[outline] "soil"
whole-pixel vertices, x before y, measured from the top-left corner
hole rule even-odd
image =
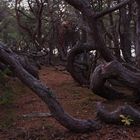
[[[140,140],[140,126],[127,126],[119,125],[105,124],[101,122],[101,129],[97,131],[88,133],[73,133],[66,129],[50,116],[42,117],[37,116],[29,117],[24,117],[24,115],[32,114],[37,113],[49,113],[49,111],[46,104],[40,99],[29,89],[24,85],[16,78],[8,80],[9,85],[12,85],[12,90],[14,94],[12,100],[12,102],[0,105],[0,140]],[[63,68],[43,67],[40,71],[40,78],[42,82],[43,82],[54,91],[55,95],[62,105],[64,107],[65,111],[77,118],[89,118],[96,119],[96,103],[102,101],[106,102],[105,100],[95,95],[89,89],[79,86],[66,71],[63,71]],[[109,103],[114,107],[120,103],[113,102]]]

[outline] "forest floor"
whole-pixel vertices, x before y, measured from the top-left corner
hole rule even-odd
[[[36,117],[38,116],[29,117],[23,115],[38,113],[36,112],[45,113],[49,113],[47,106],[44,102],[40,99],[29,89],[24,85],[17,79],[13,77],[13,79],[8,80],[9,85],[13,85],[12,86],[13,95],[7,94],[8,98],[13,100],[11,101],[0,104],[0,140],[140,140],[140,127],[116,125],[108,124],[101,123],[101,129],[97,131],[88,133],[74,133],[69,131],[62,126],[55,120],[51,117]],[[106,101],[93,94],[89,89],[81,87],[76,83],[66,71],[61,71],[56,69],[52,67],[43,67],[40,71],[40,79],[49,87],[53,90],[56,96],[64,108],[64,110],[73,116],[77,118],[91,118],[95,119],[96,115],[96,102],[101,101],[107,102]],[[121,103],[111,102],[109,103],[113,106],[116,106]],[[4,100],[8,100],[6,96]]]

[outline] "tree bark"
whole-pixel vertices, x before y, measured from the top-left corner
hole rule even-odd
[[[83,16],[87,18],[87,20],[86,20],[91,30],[91,34],[96,45],[96,49],[100,52],[101,56],[107,61],[109,62],[110,61],[114,60],[115,58],[108,48],[106,46],[103,38],[100,32],[100,27],[98,26],[98,22],[95,16],[96,16],[96,14],[91,7],[90,3],[88,1],[84,0],[80,1],[82,0],[64,0],[74,7],[82,12]]]
[[[122,124],[123,124],[121,116],[122,114],[125,117],[129,117],[132,121],[131,120],[130,124],[134,124],[139,125],[140,123],[140,111],[136,109],[129,105],[126,105],[118,107],[115,111],[110,112],[100,103],[98,103],[97,106],[97,116],[103,121],[107,123]]]
[[[126,6],[119,10],[120,14],[119,32],[120,36],[120,48],[121,48],[124,59],[126,62],[131,63],[132,60],[131,55],[131,42],[130,38],[131,34],[130,35],[130,30],[131,26],[130,28],[131,16],[131,7],[129,4],[129,14],[127,9]]]
[[[136,57],[137,65],[140,69],[140,2],[137,0],[136,1],[138,6],[137,13],[137,19],[136,32],[137,37],[136,38]]]
[[[86,120],[76,119],[71,116],[64,111],[60,104],[56,99],[53,92],[39,80],[38,80],[27,72],[18,61],[11,50],[4,48],[0,43],[0,60],[1,60],[6,64],[8,64],[17,75],[18,78],[32,90],[47,104],[53,117],[62,125],[70,130],[77,132],[83,132],[92,131],[98,129],[98,125],[99,126],[97,122],[93,120]]]
[[[113,88],[114,81],[111,80],[113,80],[117,81],[119,84],[132,90],[133,90],[133,98],[134,96],[137,101],[140,101],[140,89],[139,85],[140,81],[140,74],[138,70],[137,72],[131,67],[128,67],[127,65],[127,68],[122,65],[122,64],[117,61],[113,61],[111,62],[106,64],[100,65],[96,68],[94,72],[91,74],[90,87],[94,93],[104,98],[109,99],[114,99],[127,97],[126,95],[121,93],[114,89]],[[106,81],[110,83],[111,84],[105,85]],[[131,69],[129,70],[128,68],[129,68]]]

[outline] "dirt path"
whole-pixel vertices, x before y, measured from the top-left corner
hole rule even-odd
[[[70,132],[64,128],[56,121],[50,117],[36,117],[24,118],[23,115],[38,112],[49,112],[47,107],[35,94],[26,87],[18,80],[14,80],[9,84],[12,84],[13,88],[15,94],[13,103],[9,105],[0,105],[0,140],[140,140],[140,127],[128,127],[124,126],[108,125],[102,124],[102,128],[98,132],[94,132],[86,134],[77,134]],[[96,96],[89,90],[85,88],[79,87],[73,80],[69,74],[65,72],[60,71],[56,71],[56,68],[43,68],[40,72],[40,77],[42,81],[54,91],[56,96],[66,111],[70,114],[78,118],[95,118],[96,114],[96,109],[95,105],[97,101],[102,101],[104,100]]]

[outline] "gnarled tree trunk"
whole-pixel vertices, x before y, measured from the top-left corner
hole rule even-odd
[[[53,92],[39,80],[37,79],[27,72],[15,57],[14,53],[11,50],[7,49],[5,49],[0,43],[0,61],[1,59],[4,63],[9,65],[16,74],[19,79],[31,89],[47,104],[53,117],[62,125],[70,130],[77,132],[81,132],[92,131],[98,129],[98,124],[96,121],[92,120],[84,120],[76,119],[71,116],[64,111],[60,104],[56,99]]]

